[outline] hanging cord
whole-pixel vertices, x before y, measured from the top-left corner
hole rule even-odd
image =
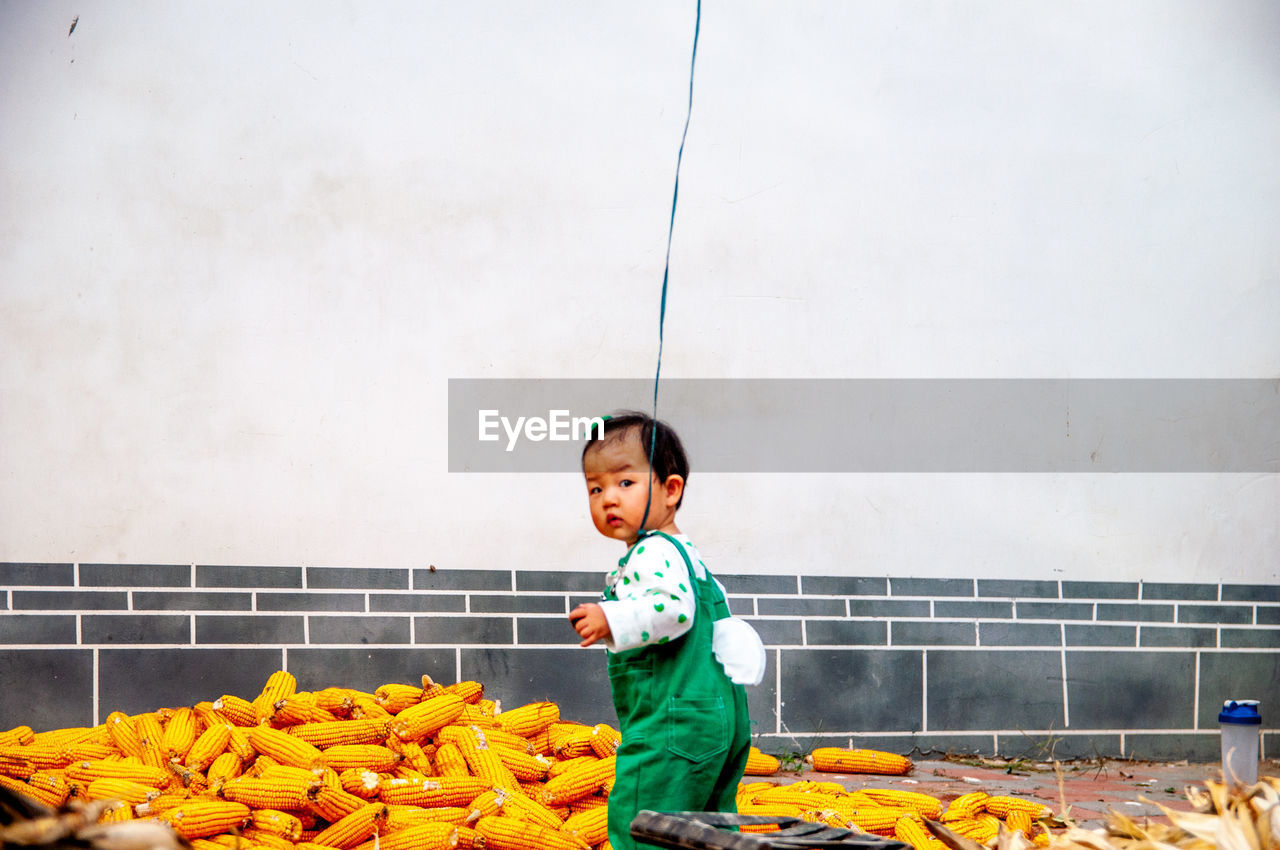
[[[692,111],[694,84],[694,72],[696,64],[697,46],[700,29],[701,0],[697,0],[695,27],[690,67],[688,103],[685,123],[678,151],[668,236],[661,293],[659,321],[659,341],[653,393],[653,408],[649,457],[650,472],[645,511],[639,528],[642,533],[650,511],[652,497],[653,465],[655,455],[657,424],[657,405],[663,343],[663,334],[669,276],[670,258],[679,188],[679,174]]]

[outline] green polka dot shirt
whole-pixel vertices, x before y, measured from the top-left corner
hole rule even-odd
[[[670,541],[657,536],[645,538],[637,544],[625,566],[611,571],[607,580],[618,596],[617,601],[601,601],[601,606],[609,623],[611,638],[605,642],[607,648],[615,652],[664,643],[679,637],[689,630],[693,623],[696,601],[684,561]],[[696,548],[685,535],[674,535],[675,539],[685,550],[699,578],[706,579],[706,569]]]

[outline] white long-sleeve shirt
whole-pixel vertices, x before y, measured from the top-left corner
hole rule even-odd
[[[696,599],[683,558],[670,541],[655,534],[638,543],[625,568],[619,568],[610,573],[607,581],[618,597],[617,601],[605,600],[600,603],[612,635],[603,642],[609,650],[615,652],[667,642],[682,635],[692,627],[696,608]],[[684,549],[698,578],[705,579],[708,573],[699,553],[686,535],[672,535]]]

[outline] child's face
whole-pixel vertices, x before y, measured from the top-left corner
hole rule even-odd
[[[647,454],[641,444],[638,428],[594,445],[585,453],[583,464],[593,522],[602,535],[631,544],[638,539],[648,500],[649,514],[643,528],[674,532],[675,507],[683,491],[683,478],[674,474],[661,483],[650,471]],[[650,480],[652,484],[651,502],[649,492]]]

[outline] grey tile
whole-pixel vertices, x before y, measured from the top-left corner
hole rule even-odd
[[[252,608],[252,595],[246,591],[238,593],[186,591],[179,592],[167,591],[136,591],[133,595],[134,610],[167,610],[171,611],[220,610],[230,610],[247,611]]]
[[[96,722],[92,716],[94,667],[92,649],[7,649],[0,653],[0,683],[22,682],[22,687],[0,687],[0,729],[9,729],[26,724],[36,731],[93,726]]]
[[[807,620],[804,625],[806,641],[807,645],[882,646],[887,643],[887,628],[884,622],[864,620]]]
[[[81,564],[79,568],[79,582],[81,586],[90,587],[110,586],[117,587],[189,587],[191,583],[191,567],[186,565],[124,564]]]
[[[1195,679],[1195,657],[1193,653],[1132,651],[1115,652],[1068,651],[1066,656],[1069,708],[1072,727],[1100,729],[1141,729],[1188,728],[1192,726]]]
[[[1016,618],[1021,619],[1085,620],[1092,620],[1094,605],[1090,603],[1068,602],[1056,602],[1042,603],[1018,601],[1016,605]]]
[[[562,719],[592,724],[605,722],[616,727],[617,721],[613,707],[607,672],[605,651],[598,647],[583,649],[575,646],[563,648],[494,647],[460,650],[462,679],[484,682],[488,693],[501,698],[504,706],[512,707],[548,699],[559,703]]]
[[[405,593],[374,593],[369,595],[369,606],[371,611],[378,612],[382,611],[415,613],[434,612],[464,612],[466,608],[466,596],[461,594]]]
[[[1218,586],[1214,584],[1168,583],[1144,582],[1141,587],[1141,598],[1145,600],[1188,600],[1211,601],[1218,600]]]
[[[974,595],[974,581],[969,579],[934,579],[912,578],[890,578],[890,593],[895,596],[958,597],[970,597]]]
[[[1024,728],[1037,729],[1062,728],[1064,724],[1059,652],[1032,650],[1015,652],[991,650],[966,651],[928,650],[927,656],[929,730],[958,732],[975,730]],[[1014,693],[1020,696],[1016,699],[1009,698]]]
[[[56,590],[52,591],[13,591],[13,605],[15,610],[54,610],[58,611],[97,610],[126,610],[128,606],[128,594],[124,591],[97,591]]]
[[[1139,584],[1135,582],[1104,582],[1082,581],[1062,581],[1062,588],[1063,598],[1126,599],[1138,599]]]
[[[883,618],[891,617],[898,618],[914,617],[919,618],[927,618],[931,616],[931,603],[927,600],[860,600],[854,599],[848,601],[849,615],[856,617],[861,616]]]
[[[826,616],[836,616],[843,617],[845,613],[845,602],[840,599],[816,598],[792,598],[788,599],[770,598],[758,598],[756,603],[758,615]]]
[[[410,573],[408,569],[344,567],[307,567],[306,572],[306,584],[309,589],[364,589],[405,590],[409,588]]]
[[[1219,734],[1174,733],[1170,734],[1130,733],[1125,736],[1126,757],[1137,760],[1176,761],[1187,760],[1191,762],[1218,762],[1221,755]]]
[[[516,571],[516,593],[548,593],[587,592],[603,590],[608,569],[602,563],[600,571]],[[509,582],[506,586],[491,588],[497,590],[511,590]]]
[[[1230,601],[1253,602],[1280,602],[1280,585],[1230,585],[1224,584],[1221,589],[1221,600],[1225,602]]]
[[[550,644],[577,645],[581,640],[566,617],[549,618],[545,617],[517,617],[515,631],[517,643],[521,645]]]
[[[70,615],[19,614],[0,615],[0,644],[76,644],[76,616]]]
[[[453,591],[486,590],[511,591],[512,586],[512,570],[466,569],[450,569],[440,568],[433,571],[429,569],[413,569],[412,574],[413,590],[438,590]],[[518,573],[517,576],[525,576],[531,581],[539,573]],[[551,589],[545,588],[524,587],[520,590]],[[597,577],[597,584],[603,585],[603,577]]]
[[[1058,581],[1024,580],[980,580],[978,582],[977,594],[981,597],[1006,597],[1022,599],[1029,598],[1057,598],[1059,594]]]
[[[295,593],[271,592],[260,592],[256,594],[258,611],[305,611],[328,612],[361,612],[365,610],[365,595],[360,593],[309,593],[304,591]]]
[[[414,618],[415,644],[446,644],[451,646],[461,644],[489,644],[510,645],[513,640],[513,619],[509,617],[489,617],[435,615]]]
[[[975,645],[976,640],[975,624],[964,622],[893,621],[890,625],[890,638],[893,646],[910,646]]]
[[[985,646],[1060,646],[1062,642],[1062,630],[1057,624],[1025,623],[1002,623],[984,622],[979,624],[979,644]]]
[[[346,617],[313,615],[308,618],[309,644],[410,644],[410,630],[411,618],[407,616],[381,616],[371,615]]]
[[[1081,759],[1101,757],[1118,758],[1122,755],[1121,738],[1119,734],[1077,735],[1054,733],[1043,735],[1030,734],[1000,735],[997,739],[1000,757],[1027,759],[1038,761]]]
[[[853,731],[866,732],[891,731],[919,731],[922,724],[922,653],[917,650],[780,649],[782,720],[786,729],[795,734]],[[851,689],[845,698],[832,699],[832,683],[879,683],[874,687],[859,687]]]
[[[1256,607],[1256,623],[1260,625],[1276,625],[1280,624],[1280,606],[1264,606],[1260,605]]]
[[[729,597],[726,601],[730,609],[731,615],[742,617],[756,615],[755,601],[754,597]]]
[[[796,576],[722,574],[714,573],[728,592],[734,594],[797,594],[798,581]]]
[[[257,615],[249,616],[232,615],[228,616],[196,615],[196,644],[257,644],[267,646],[304,643],[304,620],[302,616]]]
[[[1108,646],[1131,647],[1136,646],[1137,634],[1137,626],[1089,625],[1067,624],[1064,629],[1065,645],[1070,646]]]
[[[1144,626],[1140,628],[1139,639],[1140,645],[1146,647],[1215,647],[1217,643],[1217,630],[1210,628],[1188,628]]]
[[[397,648],[380,646],[355,648],[291,648],[287,650],[289,671],[297,678],[299,690],[319,690],[330,686],[347,687],[371,693],[382,685],[394,683],[420,685],[423,675],[429,675],[433,680],[446,685],[458,681],[455,649],[413,647]]]
[[[470,609],[472,613],[565,613],[565,596],[512,595],[495,595],[473,594],[470,597]]]
[[[801,576],[801,590],[802,594],[857,596],[888,596],[888,579],[881,577],[846,577],[824,576]]]
[[[762,642],[767,646],[796,646],[802,644],[802,626],[801,621],[792,618],[784,619],[763,619],[744,617],[753,627],[761,637]]]
[[[1097,608],[1097,620],[1106,621],[1173,622],[1174,606],[1158,604],[1114,604],[1098,603]]]
[[[1253,620],[1253,607],[1246,605],[1178,605],[1177,622],[1182,623],[1209,624],[1251,624]]]
[[[1244,629],[1222,628],[1220,632],[1220,640],[1222,648],[1273,648],[1280,647],[1280,628],[1264,628]]]
[[[1011,602],[991,601],[946,601],[940,600],[933,603],[934,616],[941,618],[968,618],[977,619],[982,618],[991,619],[1012,617],[1013,606]]]
[[[112,615],[84,614],[81,620],[81,639],[84,644],[132,643],[143,644],[175,644],[184,645],[190,643],[191,617],[185,614],[128,614]]]
[[[196,570],[196,587],[243,588],[249,589],[268,588],[302,588],[302,571],[301,567],[276,566],[197,565]]]
[[[282,650],[255,648],[187,648],[167,648],[103,649],[99,651],[99,721],[115,709],[131,715],[164,707],[192,706],[197,702],[216,699],[224,694],[233,694],[250,700],[259,693],[269,675],[283,666]]]
[[[6,562],[0,564],[0,587],[29,586],[70,586],[74,584],[74,565],[65,563],[22,563]]]
[[[1280,714],[1280,653],[1209,652],[1200,652],[1199,707],[1196,728],[1217,730],[1218,726],[1217,716],[1225,700],[1233,699],[1257,699],[1261,701],[1265,725],[1272,726],[1274,721],[1270,719]]]

